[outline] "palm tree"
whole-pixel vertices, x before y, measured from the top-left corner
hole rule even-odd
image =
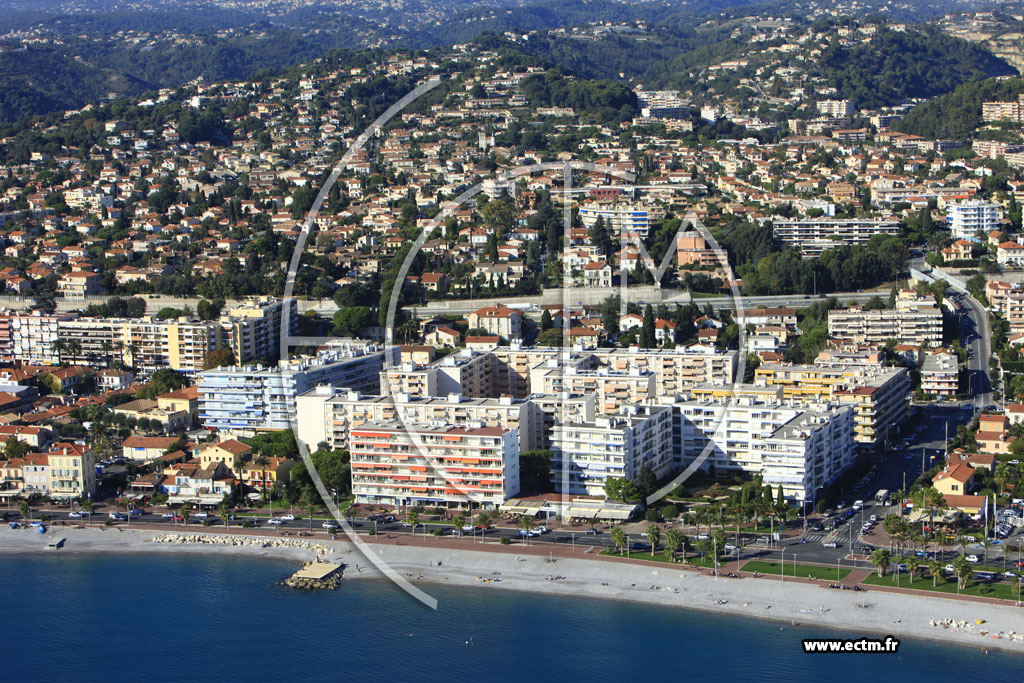
[[[481,533],[481,539],[483,541],[486,530],[493,521],[494,517],[494,514],[488,511],[478,513],[476,520],[480,527]]]
[[[981,542],[980,542],[983,548],[983,565],[987,565],[987,554],[988,550],[993,544],[991,540],[987,536],[982,538]]]
[[[958,590],[962,590],[966,588],[967,580],[971,575],[972,571],[972,567],[964,555],[959,555],[953,562],[953,568],[958,580]]]
[[[665,550],[670,561],[674,561],[676,552],[685,545],[685,537],[680,530],[674,528],[667,530],[665,538]]]
[[[310,487],[303,490],[300,500],[300,506],[306,511],[309,516],[309,530],[312,531],[313,517],[320,504],[320,500],[314,491]]]
[[[520,515],[516,525],[524,533],[523,536],[527,545],[529,545],[529,532],[534,528],[534,519],[527,515]]]
[[[459,535],[462,535],[463,527],[466,522],[466,515],[460,512],[453,519],[454,526]]]
[[[226,500],[219,503],[219,512],[223,520],[225,527],[229,526],[228,523],[228,517],[230,509],[231,509],[229,504]]]
[[[187,525],[191,512],[190,506],[186,503],[180,507],[179,512],[183,519],[184,524]]]
[[[612,542],[621,556],[623,548],[628,545],[628,538],[624,530],[620,526],[615,526],[611,529],[610,536]]]
[[[414,510],[409,510],[407,513],[407,520],[411,527],[414,535],[417,526],[419,522],[419,513]]]
[[[80,505],[81,509],[85,511],[89,516],[90,522],[92,513],[95,507],[95,502],[90,498],[86,498]]]
[[[651,547],[651,556],[654,557],[656,545],[660,542],[660,529],[657,523],[651,522],[646,529],[649,543],[650,541]]]
[[[63,357],[68,351],[68,342],[63,339],[58,338],[52,342],[51,347],[53,351],[57,354],[58,364],[63,365],[64,362]]]
[[[125,342],[119,340],[112,342],[111,347],[112,351],[117,354],[117,358],[116,365],[122,368],[125,368],[124,357]]]
[[[933,588],[937,586],[937,580],[941,573],[943,569],[943,565],[941,561],[937,560],[933,560],[928,563],[929,571],[933,580]]]
[[[68,355],[73,357],[77,357],[81,355],[82,351],[82,346],[80,342],[76,340],[69,340],[66,344],[66,348]]]
[[[885,568],[891,563],[892,555],[887,549],[881,548],[871,552],[871,562],[878,570],[879,577],[884,577],[885,573]]]
[[[905,562],[910,579],[910,583],[912,584],[914,580],[914,575],[921,565],[921,560],[915,556],[911,556],[906,558]]]
[[[31,506],[28,501],[23,499],[24,500],[19,501],[18,506],[19,512],[23,520],[29,520],[31,512]]]
[[[128,354],[129,358],[131,359],[129,364],[133,371],[136,369],[136,356],[141,348],[137,345],[133,341],[123,345],[123,351]]]
[[[105,361],[108,367],[111,363],[112,359],[113,344],[109,340],[105,340],[100,344],[100,349],[102,353],[106,360]]]

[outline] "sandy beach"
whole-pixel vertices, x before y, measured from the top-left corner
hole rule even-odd
[[[962,646],[1005,650],[1024,654],[1024,609],[1013,606],[871,590],[866,592],[832,590],[800,579],[781,581],[776,577],[717,578],[677,567],[641,565],[614,560],[579,559],[504,552],[375,544],[374,549],[388,565],[430,594],[430,584],[469,585],[484,589],[508,589],[641,602],[724,613],[776,621],[785,629],[807,626],[835,628],[867,636],[878,634],[938,640]],[[153,552],[178,552],[228,554],[278,558],[302,562],[317,558],[345,563],[344,579],[380,579],[384,577],[347,541],[218,534],[214,531],[186,533],[107,529],[66,529],[38,535],[28,530],[0,529],[0,553]],[[48,544],[58,538],[67,539],[61,550],[48,549]]]

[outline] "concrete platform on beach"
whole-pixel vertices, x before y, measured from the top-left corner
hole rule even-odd
[[[323,562],[316,561],[308,564],[294,574],[292,578],[301,579],[321,580],[325,579],[341,569],[342,565],[337,563]]]

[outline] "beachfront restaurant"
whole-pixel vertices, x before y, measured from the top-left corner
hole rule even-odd
[[[499,507],[499,512],[503,518],[516,518],[523,516],[538,519],[560,519],[568,523],[587,523],[595,519],[603,523],[617,524],[627,522],[639,516],[641,512],[640,504],[611,501],[589,497],[578,497],[566,501],[562,496],[554,495],[525,498],[511,498]]]

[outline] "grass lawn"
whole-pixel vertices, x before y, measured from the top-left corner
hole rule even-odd
[[[991,584],[980,583],[972,579],[968,581],[966,588],[960,594],[995,598],[999,598],[1016,602],[1018,594],[1016,586],[1010,582],[1002,581]],[[936,586],[933,587],[931,577],[926,578],[916,575],[913,582],[909,581],[909,575],[903,574],[899,577],[899,587],[953,594],[957,594],[957,582],[955,578],[948,580],[940,577]],[[876,571],[864,580],[863,584],[897,587],[896,578],[892,573],[880,578]],[[992,590],[988,592],[980,592],[983,588]]]
[[[702,560],[699,554],[692,555],[684,559],[681,554],[677,554],[674,563],[683,566],[689,565],[698,567],[709,568],[714,568],[714,562],[710,555],[706,555]],[[627,558],[669,563],[672,562],[664,551],[656,551],[652,557],[650,551],[634,551],[630,550]],[[619,552],[613,548],[608,547],[599,554],[606,556],[620,556]],[[726,560],[720,559],[719,564],[720,569],[725,564]],[[627,557],[627,553],[624,549],[620,557]]]
[[[804,578],[809,575],[816,579],[827,580],[843,580],[852,570],[848,568],[842,568],[837,572],[836,568],[820,565],[796,564],[795,570],[792,563],[786,562],[786,577]],[[757,560],[752,560],[743,565],[742,571],[749,572],[756,571],[760,574],[780,575],[781,571],[780,563]]]

